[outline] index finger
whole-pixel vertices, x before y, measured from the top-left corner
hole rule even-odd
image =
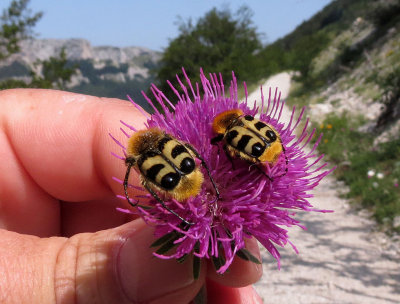
[[[122,193],[122,187],[112,179],[113,176],[123,177],[126,171],[123,161],[112,156],[111,152],[122,154],[121,150],[107,134],[111,133],[123,143],[127,140],[119,129],[121,119],[140,130],[144,125],[145,117],[129,102],[116,99],[101,98],[54,90],[17,89],[0,91],[0,154],[3,161],[0,164],[0,206],[3,211],[1,217],[7,217],[7,212],[16,213],[28,221],[32,218],[40,218],[42,222],[58,213],[55,200],[78,201],[99,200],[112,197],[117,193]],[[137,177],[132,177],[132,183],[139,183]]]

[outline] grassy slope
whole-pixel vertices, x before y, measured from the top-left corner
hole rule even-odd
[[[274,73],[287,69],[297,70],[301,72],[288,101],[293,104],[307,106],[315,127],[325,135],[319,147],[320,151],[326,154],[329,160],[337,164],[336,176],[349,186],[348,197],[359,205],[369,209],[382,227],[389,231],[400,230],[400,140],[399,136],[400,124],[398,112],[400,107],[400,3],[396,1],[335,1],[287,36],[266,48],[261,54],[266,58],[266,70]],[[273,60],[280,56],[278,60],[268,66],[268,61]],[[385,107],[389,110],[381,112],[381,107]]]

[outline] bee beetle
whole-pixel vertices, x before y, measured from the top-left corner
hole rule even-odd
[[[194,148],[187,143],[181,142],[157,128],[152,128],[145,130],[140,130],[135,133],[129,138],[127,148],[127,155],[125,161],[127,168],[123,185],[125,193],[125,197],[132,206],[136,206],[138,202],[132,203],[128,193],[128,181],[131,168],[133,167],[139,172],[142,185],[164,208],[179,218],[185,223],[191,225],[190,223],[168,207],[157,193],[160,193],[173,198],[180,202],[191,197],[198,195],[204,180],[203,174],[197,165],[194,158],[198,158],[203,166],[206,170],[215,190],[217,198],[219,198],[219,192],[216,185],[204,160]]]
[[[215,145],[218,141],[223,141],[226,154],[233,164],[232,157],[238,157],[250,163],[266,163],[275,165],[280,155],[285,152],[279,133],[271,125],[257,119],[250,115],[246,115],[239,109],[233,109],[218,114],[214,119],[212,126],[214,132],[219,135],[211,139],[211,143]],[[285,172],[282,176],[286,174],[288,161],[285,154],[286,162],[286,167]],[[265,175],[272,181],[271,177],[264,173],[264,171],[257,167]]]

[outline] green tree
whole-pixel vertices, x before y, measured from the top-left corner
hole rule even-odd
[[[28,7],[29,0],[13,0],[8,8],[4,10],[0,19],[0,60],[4,59],[20,50],[19,42],[22,40],[32,37],[33,33],[32,29],[42,16],[43,12],[40,12],[33,14]]]
[[[11,55],[20,51],[20,42],[27,39],[33,38],[34,35],[33,28],[43,15],[43,12],[32,13],[28,6],[30,0],[13,0],[8,8],[4,10],[0,18],[0,60],[4,60]],[[70,81],[71,77],[76,73],[77,65],[72,66],[68,65],[65,49],[62,49],[59,55],[55,57],[51,57],[47,60],[36,62],[36,66],[41,68],[41,73],[31,70],[30,74],[32,79],[29,83],[21,80],[13,79],[7,79],[0,82],[0,89],[33,87],[38,88],[53,88],[64,89],[66,84]]]
[[[289,52],[286,54],[289,67],[294,70],[299,71],[303,80],[310,80],[310,75],[311,63],[314,57],[316,57],[320,51],[324,49],[328,43],[329,39],[328,35],[322,31],[309,35],[305,35],[296,40]]]
[[[24,81],[12,78],[0,81],[0,89],[23,88],[48,88],[65,89],[72,76],[77,73],[78,65],[70,65],[66,57],[65,49],[63,48],[57,56],[51,57],[47,60],[38,60],[35,64],[37,71],[31,70],[30,75],[32,80],[28,83]]]
[[[65,48],[62,49],[57,57],[51,57],[47,60],[43,61],[38,61],[35,66],[41,66],[41,73],[31,72],[32,80],[30,87],[45,88],[50,88],[65,89],[66,84],[70,81],[72,76],[77,72],[77,65],[69,66],[66,55]]]
[[[210,11],[195,24],[190,20],[186,23],[181,21],[179,27],[179,36],[171,41],[169,45],[165,50],[161,62],[161,67],[156,74],[156,78],[161,89],[165,92],[170,92],[168,84],[165,82],[168,80],[175,84],[175,75],[181,72],[182,66],[193,81],[199,81],[198,74],[201,67],[207,72],[220,72],[225,79],[230,79],[233,70],[239,78],[248,80],[257,78],[257,75],[253,75],[256,64],[254,55],[261,47],[260,36],[251,20],[252,13],[248,7],[243,6],[233,15],[229,9],[219,10],[215,8]],[[177,98],[172,98],[173,102]]]
[[[262,78],[266,78],[272,75],[280,72],[288,68],[287,57],[286,52],[282,45],[277,42],[268,45],[256,55],[258,59],[258,65],[257,67],[259,72],[255,74],[262,76]]]

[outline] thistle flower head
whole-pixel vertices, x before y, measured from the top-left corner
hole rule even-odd
[[[201,83],[193,85],[183,69],[184,81],[177,77],[183,95],[169,83],[178,101],[175,105],[153,84],[151,88],[155,100],[163,110],[163,114],[159,112],[151,99],[144,95],[149,104],[153,107],[155,113],[151,115],[147,114],[147,128],[158,128],[180,140],[191,144],[204,159],[220,192],[220,198],[216,200],[215,190],[203,166],[204,181],[199,194],[182,202],[167,198],[164,204],[194,225],[182,225],[182,221],[163,207],[153,196],[144,190],[143,194],[149,201],[150,208],[137,207],[137,211],[148,224],[155,226],[155,236],[160,239],[153,245],[161,247],[153,254],[159,258],[184,260],[191,252],[195,257],[211,259],[219,273],[225,273],[236,255],[243,258],[255,260],[245,249],[245,239],[254,237],[275,257],[279,264],[280,256],[276,246],[284,246],[290,243],[286,228],[295,225],[303,227],[294,217],[296,210],[321,211],[313,208],[308,200],[313,195],[309,193],[331,170],[324,169],[325,163],[319,164],[323,156],[317,156],[315,151],[320,139],[310,148],[306,148],[314,134],[314,130],[307,132],[308,120],[297,138],[294,133],[303,117],[304,109],[300,112],[298,119],[294,119],[294,108],[289,122],[285,125],[280,120],[284,105],[276,91],[274,97],[270,90],[267,99],[262,96],[261,106],[250,105],[245,84],[245,100],[239,102],[237,90],[237,82],[234,73],[227,96],[221,75],[210,74],[208,79],[202,70],[200,75]],[[220,145],[213,145],[210,140],[215,137],[212,128],[213,120],[220,112],[239,108],[245,115],[258,116],[260,120],[272,126],[279,133],[284,151],[273,165],[263,164],[264,173],[255,165],[239,159],[232,161],[224,151]],[[135,132],[134,128],[123,122],[123,124]],[[128,136],[132,135],[124,132]]]

